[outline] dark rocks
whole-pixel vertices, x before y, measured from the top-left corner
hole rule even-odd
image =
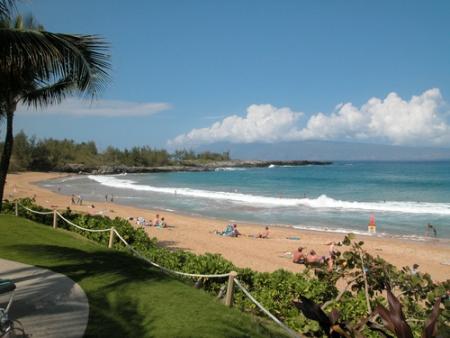
[[[92,166],[81,164],[66,164],[60,167],[55,168],[55,171],[64,172],[86,174],[96,174],[101,175],[127,173],[149,173],[172,172],[186,171],[187,172],[196,172],[213,171],[222,168],[260,168],[274,166],[295,166],[318,165],[327,165],[332,164],[332,162],[324,161],[313,161],[299,160],[281,161],[235,160],[230,161],[214,161],[201,163],[196,161],[184,161],[176,165],[153,167],[143,167],[119,165]]]

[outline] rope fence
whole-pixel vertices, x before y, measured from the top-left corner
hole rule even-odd
[[[300,337],[297,333],[288,327],[278,319],[266,309],[251,295],[249,291],[245,289],[239,281],[238,279],[234,279],[234,282],[249,299],[263,312],[270,318],[287,332],[291,337],[296,338]]]
[[[49,215],[55,213],[52,211],[46,212],[36,211],[29,208],[20,204],[19,204],[21,207],[30,212],[41,215]]]
[[[18,208],[19,206],[32,213],[42,215],[48,215],[53,214],[53,228],[56,228],[58,217],[70,225],[81,230],[89,232],[110,232],[108,248],[112,248],[115,235],[134,255],[166,273],[185,277],[200,278],[228,278],[227,290],[225,298],[225,305],[230,307],[232,303],[234,288],[235,283],[243,293],[264,313],[277,324],[286,331],[289,336],[295,338],[301,337],[293,330],[280,321],[253,297],[250,293],[239,281],[236,277],[237,273],[233,271],[223,274],[195,274],[172,270],[164,267],[152,261],[140,253],[129,244],[114,227],[103,229],[91,229],[85,228],[74,223],[69,220],[56,210],[45,212],[33,210],[15,201],[15,215],[18,216]]]

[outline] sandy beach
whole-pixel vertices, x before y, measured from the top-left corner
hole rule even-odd
[[[292,229],[279,227],[270,227],[270,239],[260,239],[244,236],[237,238],[226,238],[215,235],[212,230],[221,230],[227,225],[227,221],[200,217],[195,217],[168,212],[164,212],[153,210],[145,210],[119,204],[84,201],[83,206],[71,205],[70,196],[54,193],[38,186],[33,183],[67,175],[58,173],[44,173],[29,172],[17,174],[8,174],[4,198],[31,197],[35,196],[38,204],[50,208],[64,209],[70,205],[71,209],[93,214],[100,212],[110,217],[135,217],[139,216],[152,220],[158,212],[164,218],[171,227],[164,229],[147,227],[146,231],[150,237],[156,237],[161,245],[170,248],[177,248],[201,254],[208,252],[221,254],[239,267],[248,267],[260,271],[273,271],[281,268],[296,272],[300,271],[305,267],[294,263],[282,254],[301,246],[316,250],[320,254],[326,255],[328,250],[326,242],[342,240],[344,234],[310,231],[300,231]],[[400,268],[404,266],[411,266],[415,263],[420,265],[419,271],[430,273],[435,280],[440,281],[450,278],[450,241],[416,241],[392,238],[383,238],[358,235],[357,239],[364,241],[366,250],[373,255],[378,255]],[[238,224],[239,231],[245,235],[256,235],[264,229],[259,225],[252,224]],[[301,239],[287,239],[290,237],[298,237]],[[93,203],[96,208],[90,208]]]

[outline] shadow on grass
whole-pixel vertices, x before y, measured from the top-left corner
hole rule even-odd
[[[49,245],[29,245],[24,244],[8,246],[13,250],[19,250],[23,257],[33,262],[33,257],[39,256],[39,259],[48,259],[48,261],[57,263],[41,266],[63,274],[80,284],[88,296],[90,308],[88,328],[85,337],[152,337],[149,331],[151,324],[151,313],[147,313],[144,319],[136,310],[139,305],[131,297],[122,296],[120,290],[129,283],[160,281],[170,278],[159,271],[145,266],[143,262],[123,252],[102,250],[89,252],[72,248]],[[29,276],[33,278],[37,276]]]
[[[104,249],[84,250],[65,246],[41,244],[17,244],[4,247],[7,251],[19,253],[22,261],[64,274],[79,284],[88,295],[90,310],[86,337],[234,337],[279,337],[285,335],[267,326],[267,322],[244,315],[236,310],[231,310],[212,304],[215,300],[208,295],[201,295],[202,291],[194,291],[181,285],[188,282],[178,281],[125,252]],[[180,317],[180,313],[188,314]]]

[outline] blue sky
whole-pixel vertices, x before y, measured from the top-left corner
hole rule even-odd
[[[88,109],[75,100],[42,112],[18,111],[15,128],[40,137],[72,138],[78,141],[95,140],[100,147],[110,146],[127,147],[137,145],[188,147],[215,141],[254,142],[260,141],[275,142],[298,140],[324,140],[409,145],[448,146],[450,141],[450,111],[447,103],[450,99],[450,1],[193,1],[137,1],[126,4],[122,1],[81,0],[77,1],[35,0],[21,5],[21,12],[31,12],[49,31],[73,33],[100,34],[111,44],[112,64],[112,81],[98,103]]]

